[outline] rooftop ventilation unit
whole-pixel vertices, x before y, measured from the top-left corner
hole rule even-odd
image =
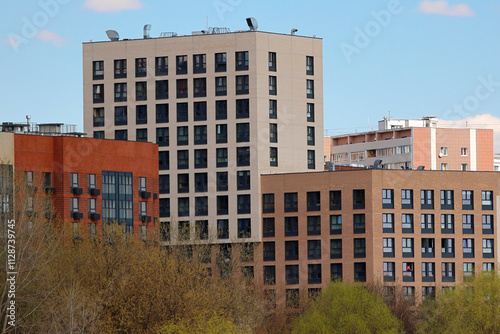
[[[372,166],[373,169],[381,169],[382,167],[381,168],[382,161],[381,159],[377,159]]]
[[[298,30],[299,29],[293,28],[290,33],[291,35],[295,35],[295,34]]]
[[[425,168],[425,166],[421,165],[417,167],[417,170],[424,170]]]
[[[258,29],[258,25],[257,20],[253,17],[248,17],[250,18],[246,18],[246,21],[248,26],[250,30],[254,31]]]
[[[108,37],[111,41],[118,41],[119,39],[119,35],[117,31],[113,30],[107,30],[106,33]]]
[[[146,24],[145,26],[144,24],[143,33],[143,38],[146,39],[150,38],[149,32],[151,28],[151,24]]]

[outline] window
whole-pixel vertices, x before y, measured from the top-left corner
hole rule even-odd
[[[229,202],[228,196],[217,196],[217,215],[226,215],[228,214],[228,210]]]
[[[275,261],[275,242],[263,242],[263,260],[266,261]]]
[[[278,148],[274,147],[271,147],[270,150],[270,166],[273,167],[277,167],[278,165]]]
[[[392,189],[383,189],[382,192],[382,208],[387,209],[393,209],[394,207],[394,190]]]
[[[314,75],[314,57],[310,56],[306,56],[306,75]]]
[[[216,151],[216,166],[219,167],[227,167],[228,165],[228,153],[227,148],[217,148]]]
[[[384,262],[383,265],[383,277],[385,282],[391,282],[395,281],[395,263],[393,262]]]
[[[218,239],[228,239],[229,237],[229,221],[226,219],[218,219],[217,222],[217,233]]]
[[[335,191],[330,191],[330,210],[341,210],[342,206],[341,205],[341,191],[339,190]]]
[[[364,209],[365,207],[365,190],[363,189],[357,189],[353,190],[353,209]]]
[[[227,191],[228,189],[228,173],[226,172],[218,172],[216,173],[217,181],[217,191]]]
[[[157,100],[164,99],[168,99],[168,80],[160,80],[155,82],[155,96]],[[145,100],[146,99],[146,95],[145,90],[146,92],[146,86],[144,81],[144,87],[140,88],[145,91],[144,92],[142,96],[141,100]],[[139,94],[138,87],[136,82],[136,90],[137,94]],[[139,96],[137,95],[137,99],[139,100]]]
[[[208,221],[206,220],[197,220],[195,223],[195,236],[197,240],[207,240],[208,238]]]
[[[178,224],[178,230],[179,240],[189,240],[190,238],[190,222],[188,221],[179,221]]]
[[[462,217],[462,223],[463,233],[466,234],[473,234],[474,232],[474,215],[468,214],[463,214]]]
[[[440,150],[440,155],[443,156],[447,156],[448,154],[448,148],[446,147],[441,147]]]
[[[77,198],[71,198],[71,212],[74,213],[78,213],[79,211],[79,199]],[[30,205],[32,210],[32,204],[27,206],[30,207]]]
[[[126,78],[127,72],[127,63],[126,59],[121,59],[119,60],[114,60],[114,77],[115,79],[120,78]]]
[[[187,197],[182,197],[178,198],[178,216],[189,216],[189,198]]]
[[[307,211],[320,211],[320,192],[318,191],[314,192],[307,192]]]
[[[272,119],[277,119],[277,100],[269,100],[269,118]]]
[[[444,258],[453,258],[455,257],[454,250],[455,249],[454,244],[454,239],[452,238],[442,238],[441,241],[441,251],[442,249],[441,256]]]
[[[168,194],[170,191],[170,177],[167,173],[167,175],[159,175],[159,193],[162,194]]]
[[[422,262],[422,281],[425,282],[434,282],[435,280],[435,263],[433,262]]]
[[[252,227],[251,222],[249,218],[244,218],[246,219],[238,219],[238,238],[250,238],[252,235]],[[248,203],[250,203],[250,195],[248,195]]]
[[[298,308],[299,306],[299,289],[286,289],[286,307],[289,308]]]
[[[194,93],[194,97],[206,97],[206,78],[195,78],[193,79]]]
[[[462,209],[465,210],[473,210],[474,206],[473,196],[473,191],[471,190],[463,190],[462,193]]]
[[[250,181],[250,171],[238,171],[237,174],[237,190],[249,190],[251,186]]]
[[[415,287],[409,286],[403,286],[403,295],[404,299],[408,304],[410,306],[414,306],[415,304]]]
[[[204,196],[202,197],[195,197],[195,215],[198,216],[207,216],[208,214],[208,197]]]
[[[103,103],[104,101],[104,85],[102,84],[95,84],[97,85],[93,85],[93,103]]]
[[[413,214],[402,214],[402,233],[413,233],[414,229],[413,218]]]
[[[186,126],[179,126],[181,127],[177,127],[177,145],[180,146],[184,145],[188,145],[188,127]]]
[[[241,52],[236,52],[235,55],[235,59],[236,71],[247,70],[248,70],[249,60],[249,56],[248,51],[245,51]]]
[[[197,55],[193,55],[193,73],[205,73],[206,71],[206,55],[204,54],[195,54]]]
[[[128,134],[127,130],[115,130],[115,140],[128,140]]]
[[[277,77],[275,76],[269,76],[269,94],[272,95],[277,95]]]
[[[143,201],[140,201],[139,204],[139,218],[147,216],[147,202]]]
[[[470,238],[466,238],[464,239],[463,240],[463,257],[466,258],[474,258],[474,239]]]
[[[314,107],[314,103],[307,103],[307,122],[314,122],[315,120]]]
[[[104,119],[105,121],[104,114],[104,108],[100,107],[102,108],[93,108],[93,126],[96,127],[104,126]]]
[[[313,127],[307,127],[307,145],[314,146],[315,144],[315,128]]]
[[[188,193],[189,191],[189,174],[179,174],[177,175],[178,181],[178,193]]]
[[[353,217],[353,221],[354,233],[365,233],[365,214],[354,214]]]
[[[422,289],[422,301],[424,301],[428,299],[432,300],[435,299],[436,291],[434,286],[423,286]]]
[[[444,171],[449,169],[448,167],[448,163],[441,163],[441,170],[442,170]]]
[[[142,124],[147,124],[147,106],[145,105],[137,105],[136,108],[136,123],[137,125]]]
[[[434,215],[432,214],[421,214],[421,233],[434,233]]]
[[[313,150],[307,150],[307,159],[308,169],[315,169],[315,151]]]
[[[127,101],[127,84],[125,83],[115,83],[114,86],[115,97],[114,100],[116,102],[123,102]]]
[[[454,233],[454,215],[452,214],[442,214],[441,217],[441,233]]]
[[[414,280],[414,263],[412,262],[403,262],[402,264],[403,272],[402,270],[403,281],[406,282],[413,282]]]
[[[274,71],[275,73],[277,69],[276,66],[276,60],[277,62],[276,52],[269,52],[268,55],[269,71]]]
[[[180,169],[189,169],[189,151],[187,150],[180,150],[178,151],[177,152],[177,168]]]
[[[263,274],[264,284],[267,285],[273,285],[275,284],[276,272],[275,266],[263,266]]]
[[[445,282],[455,282],[455,263],[445,262],[444,262],[441,264],[442,268],[442,281]]]
[[[306,97],[309,98],[314,98],[314,80],[306,80]]]
[[[207,127],[206,125],[203,125],[199,126],[194,126],[194,144],[196,145],[200,145],[207,144]]]
[[[187,57],[186,55],[182,55],[180,56],[176,56],[176,73],[177,75],[182,74],[187,74]]]
[[[127,107],[125,106],[118,106],[120,107],[115,107],[115,125],[127,125]]]
[[[434,203],[433,198],[434,193],[433,190],[421,190],[421,209],[434,209]]]
[[[409,189],[402,189],[401,192],[401,199],[402,209],[413,209],[413,190]]]
[[[461,166],[461,171],[467,171],[468,169],[468,164],[466,163],[462,163]]]
[[[482,191],[482,210],[493,210],[493,191]]]
[[[342,232],[342,219],[341,215],[330,215],[330,234],[341,234]]]
[[[453,190],[442,190],[440,191],[441,197],[441,208],[442,210],[447,209],[453,210],[454,206],[454,202],[453,198],[454,193]]]
[[[308,264],[308,283],[311,284],[320,284],[321,282],[321,264]]]
[[[155,60],[155,75],[158,76],[168,75],[168,57],[164,56],[165,57],[156,57]]]
[[[321,216],[308,216],[307,219],[307,235],[320,235],[321,233]]]
[[[297,265],[286,265],[285,268],[285,274],[286,284],[288,285],[295,284],[299,284],[299,266]]]
[[[330,258],[333,259],[341,259],[342,257],[342,239],[331,239],[330,242]]]
[[[249,76],[247,75],[239,75],[241,76],[236,76],[236,95],[250,94],[249,93]]]
[[[366,243],[365,238],[354,238],[354,258],[362,258],[366,257]]]
[[[331,280],[334,281],[338,280],[342,280],[343,276],[342,269],[342,264],[340,263],[333,263],[330,265],[331,273]]]
[[[483,263],[483,271],[489,272],[487,271],[493,271],[494,269],[494,263]]]
[[[298,217],[285,217],[285,222],[284,220],[285,226],[285,236],[298,236]]]
[[[482,233],[485,234],[493,234],[493,228],[494,216],[492,215],[482,215]]]
[[[394,233],[394,214],[388,214],[384,213],[383,215],[382,213],[383,232],[386,233]]]
[[[236,117],[237,119],[244,118],[249,118],[249,100],[247,99],[237,99],[236,102]]]
[[[494,252],[493,254],[494,248],[494,239],[484,239],[482,240],[483,246],[483,258],[493,258],[494,256]]]
[[[195,168],[207,168],[207,149],[196,149],[194,150],[195,162]]]
[[[188,80],[186,79],[177,79],[176,83],[177,87],[177,91],[176,96],[178,98],[186,98],[188,95]]]
[[[249,142],[250,140],[250,123],[237,123],[236,126],[236,142]]]
[[[383,257],[394,257],[395,252],[394,251],[394,238],[383,238]]]
[[[466,147],[462,147],[461,150],[461,156],[468,156],[468,148]]]
[[[402,256],[405,257],[413,257],[414,255],[414,239],[412,238],[402,238]]]
[[[226,70],[226,53],[216,53],[215,56],[215,72],[225,72]]]
[[[216,96],[226,96],[227,94],[227,79],[224,75],[224,77],[217,77],[215,78]]]
[[[157,104],[156,107],[156,123],[168,123],[169,119],[169,109],[168,104]]]
[[[425,258],[431,258],[435,257],[435,239],[433,238],[422,238],[421,241],[422,257]]]
[[[294,193],[285,193],[284,196],[284,204],[285,212],[297,212],[298,210],[298,195],[295,191]]]
[[[206,173],[195,173],[195,192],[207,192],[208,190],[208,174]]]
[[[159,151],[159,169],[162,170],[168,170],[169,168],[169,152],[167,151]]]
[[[274,237],[275,235],[275,219],[273,218],[263,218],[263,237]],[[285,244],[285,251],[286,249],[286,242]],[[226,201],[228,197],[226,196]]]
[[[278,127],[276,123],[270,123],[269,126],[269,139],[270,143],[277,143],[278,141]]]
[[[307,241],[308,245],[308,258],[309,260],[314,259],[321,259],[321,240],[309,240]]]
[[[136,58],[135,61],[135,76],[138,77],[145,77],[147,74],[147,63],[146,58]]]
[[[238,214],[248,214],[250,213],[251,205],[251,199],[250,195],[246,194],[244,195],[237,195],[238,210],[237,211]]]
[[[217,124],[216,127],[216,143],[227,143],[227,125],[225,124]]]
[[[216,120],[220,120],[227,119],[227,101],[225,100],[216,101],[215,115],[216,119]]]
[[[237,147],[236,150],[237,162],[237,166],[249,166],[250,164],[250,147]]]
[[[156,143],[161,147],[170,145],[169,144],[169,128],[165,127],[159,127],[161,128],[156,128]]]
[[[354,280],[358,282],[366,282],[366,263],[362,262],[364,263],[354,263]]]
[[[474,263],[470,263],[464,262],[463,265],[463,280],[466,282],[471,281],[473,278],[475,274],[475,265]]]
[[[147,136],[147,129],[136,129],[136,141],[145,142],[147,142],[148,141]]]
[[[104,78],[104,61],[93,61],[93,80],[99,80]]]
[[[168,199],[160,199],[159,203],[160,213],[160,217],[169,217],[170,215],[170,199],[166,198]]]

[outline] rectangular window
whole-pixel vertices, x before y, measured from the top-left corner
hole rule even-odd
[[[275,219],[273,218],[263,218],[263,237],[274,237],[275,235]],[[285,254],[286,252],[286,241],[285,243]],[[229,197],[225,196],[227,200],[227,198]]]
[[[170,217],[170,199],[166,198],[167,199],[160,199],[159,204],[160,217],[164,218],[165,217]],[[168,240],[162,240],[164,241],[168,241],[169,239],[169,234],[170,230],[168,229],[168,231],[167,231],[163,230],[162,238],[164,238],[168,237]],[[169,224],[168,227],[169,228]]]
[[[156,128],[156,143],[161,147],[165,146],[169,146],[169,128],[167,127],[159,127],[161,128]]]
[[[237,174],[237,190],[249,190],[251,186],[250,179],[250,171],[238,171]]]
[[[353,217],[353,223],[354,233],[365,233],[365,214],[354,214]]]
[[[119,60],[114,60],[114,77],[115,79],[122,78],[126,78],[127,74],[127,60],[125,59],[121,59]]]
[[[114,86],[114,90],[115,96],[114,101],[117,102],[126,102],[127,100],[127,84],[125,83],[115,83]]]
[[[187,150],[178,150],[177,153],[177,168],[180,169],[189,169],[189,151]]]
[[[468,171],[468,164],[466,163],[462,163],[461,166],[461,171]]]
[[[229,221],[226,219],[218,219],[217,222],[217,233],[218,239],[228,239],[229,237]]]
[[[249,118],[249,99],[237,99],[236,102],[236,118],[238,119],[245,118]]]
[[[195,221],[195,236],[196,240],[207,240],[208,238],[208,221],[206,220],[199,220]]]
[[[216,101],[215,114],[216,121],[217,120],[222,120],[227,119],[227,101],[225,100],[219,100],[221,101]]]
[[[330,191],[330,210],[341,210],[342,207],[341,202],[341,191],[339,190],[335,191]]]
[[[169,108],[168,104],[157,104],[156,107],[156,123],[168,123],[169,121]]]
[[[276,64],[277,59],[276,54],[276,52],[269,52],[268,55],[268,59],[269,71],[274,71],[275,73],[277,69]]]
[[[463,281],[466,282],[470,282],[473,278],[475,274],[475,265],[474,263],[470,263],[464,262],[463,265]]]
[[[409,189],[402,189],[401,194],[401,199],[402,209],[413,209],[413,190]]]
[[[147,82],[136,82],[136,101],[148,100],[147,99]]]
[[[422,281],[425,282],[434,282],[435,280],[435,263],[431,262],[422,262]]]
[[[278,141],[278,128],[277,124],[273,123],[270,123],[269,126],[269,139],[270,143],[277,143]]]
[[[191,239],[190,238],[190,222],[188,221],[179,221],[178,224],[178,232],[179,240],[183,240],[183,241]]]
[[[434,199],[433,201],[434,195],[434,191],[432,190],[421,190],[421,209],[434,209]]]
[[[366,256],[366,243],[365,238],[355,238],[354,241],[354,258],[365,258]]]
[[[495,270],[494,269],[494,263],[488,262],[487,263],[483,263],[483,271],[487,272]]]
[[[365,190],[363,189],[356,189],[354,190],[353,191],[353,209],[364,209],[365,207]]]
[[[441,146],[440,151],[441,156],[447,156],[448,154],[448,148],[446,147],[442,147]]]
[[[159,80],[155,82],[155,97],[157,100],[164,99],[168,99],[168,80]],[[144,89],[146,88],[145,86]]]
[[[430,300],[434,300],[436,295],[436,288],[433,286],[423,286],[422,289],[422,300],[423,302],[428,299]]]
[[[194,97],[206,97],[206,78],[195,78],[193,79],[194,93]]]
[[[270,149],[270,166],[273,167],[277,167],[278,165],[278,148],[272,147]]]
[[[309,98],[314,98],[314,80],[308,80],[310,79],[306,80],[306,97]]]
[[[383,278],[385,282],[391,282],[395,281],[395,263],[393,262],[384,262],[383,265]]]
[[[115,140],[128,140],[128,131],[126,130],[115,130]]]
[[[395,254],[394,249],[394,238],[383,238],[383,257],[394,257]]]
[[[96,174],[88,174],[87,178],[88,184],[88,188],[89,190],[94,189],[96,189]]]
[[[104,84],[95,84],[97,85],[93,85],[93,103],[103,103],[104,101]]]
[[[104,61],[93,61],[93,80],[99,80],[104,79]]]
[[[263,260],[266,261],[275,261],[275,242],[263,242]]]
[[[236,76],[236,95],[240,95],[249,94],[249,76],[247,75],[239,75],[241,76]]]
[[[269,118],[272,119],[277,119],[277,100],[269,100]]]
[[[342,257],[342,239],[331,239],[330,242],[330,258],[333,259],[341,259]]]
[[[206,173],[196,173],[194,174],[195,178],[195,192],[207,192],[208,190],[208,174]]]
[[[330,215],[330,234],[332,235],[337,234],[341,234],[342,232],[342,216],[340,215]]]
[[[115,120],[115,125],[127,125],[127,106],[117,106],[119,107],[115,107],[115,115],[114,122]]]
[[[181,127],[177,127],[177,145],[180,146],[184,145],[188,145],[188,127],[186,126],[179,126]]]
[[[493,191],[482,191],[482,210],[493,210]]]
[[[402,265],[403,270],[402,271],[403,281],[406,282],[413,282],[414,280],[414,263],[412,262],[403,262]]]
[[[307,211],[320,211],[320,192],[318,191],[314,192],[307,192]]]
[[[387,209],[393,209],[394,207],[394,190],[392,189],[383,189],[382,192],[382,208]]]
[[[313,150],[307,150],[307,163],[308,169],[315,169],[315,151]]]
[[[136,108],[136,123],[137,125],[142,124],[147,124],[147,106],[145,105],[137,105]]]
[[[225,72],[226,70],[226,53],[216,53],[215,56],[215,72]]]
[[[182,55],[180,56],[176,56],[176,73],[177,75],[182,74],[187,74],[187,55]]]
[[[494,216],[492,215],[482,215],[482,233],[485,234],[493,234],[494,230],[493,226],[494,222]]]
[[[136,129],[136,141],[145,142],[149,141],[148,140],[147,137],[147,129]]]
[[[306,75],[314,75],[314,57],[312,56],[306,56]]]
[[[286,265],[285,268],[285,276],[286,284],[289,285],[295,284],[299,284],[299,265]]]
[[[320,284],[321,282],[321,275],[322,277],[321,268],[321,264],[308,264],[308,284]]]
[[[195,162],[195,168],[207,168],[207,159],[208,161],[207,153],[207,149],[196,149],[194,150]]]
[[[483,258],[493,258],[494,256],[494,239],[484,239],[482,240],[483,246]]]
[[[159,169],[162,170],[168,170],[169,168],[169,152],[167,151],[160,151],[159,154]]]
[[[454,215],[452,214],[442,214],[441,217],[441,233],[454,233]]]
[[[176,96],[178,98],[187,98],[188,94],[188,80],[186,79],[177,79],[176,83],[177,87],[177,91]]]
[[[135,61],[135,76],[138,77],[145,77],[147,74],[147,62],[146,58],[136,58]]]
[[[468,148],[466,147],[462,147],[461,150],[461,156],[468,156]]]
[[[217,148],[216,151],[216,166],[219,167],[227,167],[228,165],[228,153],[227,148]]]
[[[227,191],[228,189],[228,172],[218,172],[216,173],[217,181],[217,191]]]
[[[247,70],[248,70],[249,66],[249,55],[248,51],[245,51],[241,52],[236,52],[235,55],[235,59],[236,71]]]
[[[298,195],[295,191],[294,193],[285,193],[284,196],[284,206],[285,212],[297,212],[298,210]]]
[[[227,143],[227,125],[225,124],[217,124],[216,127],[216,143]]]
[[[307,235],[320,235],[321,233],[321,216],[308,216],[307,219]]]
[[[402,233],[413,233],[414,229],[414,225],[413,220],[414,222],[413,215],[414,214],[402,214]]]
[[[308,249],[308,260],[319,259],[321,259],[321,240],[309,240],[307,241]]]
[[[228,213],[229,201],[228,196],[217,196],[217,215],[227,215]]]
[[[463,214],[462,217],[462,223],[463,233],[466,234],[473,234],[474,232],[474,215],[470,214]]]
[[[226,96],[227,94],[227,79],[224,75],[224,77],[216,77],[215,80],[215,84],[216,90],[215,88],[216,94],[214,95],[219,96]]]
[[[274,205],[274,194],[263,194],[263,213],[274,213],[275,208]]]
[[[249,166],[250,164],[250,147],[237,147],[236,150],[237,166]]]
[[[168,194],[170,191],[170,175],[166,174],[162,175],[159,175],[159,193],[162,194]]]
[[[285,217],[284,224],[285,222],[285,236],[298,236],[298,217]]]
[[[442,281],[445,282],[455,282],[455,263],[445,262],[444,262],[441,264],[442,268]]]
[[[470,238],[466,238],[464,239],[463,240],[463,257],[466,258],[474,258],[474,239]]]
[[[178,193],[188,193],[189,191],[189,174],[179,174],[177,175],[178,181]]]
[[[251,209],[251,199],[250,195],[246,194],[244,195],[237,195],[237,202],[238,206],[237,211],[238,214],[249,214]]]
[[[414,257],[414,239],[412,238],[402,238],[402,256],[405,257]]]
[[[394,214],[388,214],[384,213],[383,215],[382,213],[383,232],[386,233],[394,233]]]
[[[307,103],[307,122],[313,122],[315,121],[314,104],[315,103]]]
[[[364,263],[354,263],[354,280],[357,282],[366,282],[366,263],[362,262]]]
[[[441,163],[441,170],[442,170],[444,171],[449,169],[448,167],[448,163]]]
[[[267,285],[275,285],[276,279],[276,271],[275,266],[263,266],[263,276],[264,284]]]
[[[178,198],[178,216],[181,217],[185,216],[189,216],[189,198],[187,197],[182,197]]]
[[[314,146],[315,144],[315,128],[313,127],[307,127],[307,145]]]
[[[434,233],[434,215],[432,214],[421,214],[421,233]]]
[[[208,214],[208,197],[204,196],[202,197],[195,197],[195,216],[207,216]]]
[[[249,142],[250,140],[250,123],[237,123],[236,126],[236,142]]]
[[[205,73],[206,71],[206,54],[195,54],[197,55],[193,55],[193,73]]]
[[[197,145],[202,145],[207,144],[207,127],[206,125],[203,125],[199,126],[194,126],[194,144]]]
[[[157,76],[161,76],[168,75],[168,57],[166,56],[162,56],[164,57],[155,57],[155,75]]]
[[[442,238],[441,241],[441,250],[442,248],[441,256],[444,258],[453,258],[455,257],[455,253],[454,251],[455,247],[454,239],[452,238]]]
[[[342,263],[332,263],[331,265],[330,263],[331,275],[331,280],[334,281],[338,280],[342,280],[343,276],[342,269]]]
[[[421,246],[422,253],[422,257],[425,258],[434,258],[435,256],[435,239],[433,238],[422,238],[421,241],[422,248]]]
[[[269,94],[272,95],[277,95],[277,77],[275,76],[269,76]]]
[[[299,296],[300,298],[299,289],[287,289],[285,290],[286,294],[286,308],[298,308],[299,306],[300,301]]]
[[[465,210],[472,210],[474,209],[473,192],[472,190],[463,190],[462,193],[462,209]]]
[[[441,205],[441,209],[444,210],[446,209],[453,210],[454,206],[454,191],[452,190],[442,190],[440,191]]]

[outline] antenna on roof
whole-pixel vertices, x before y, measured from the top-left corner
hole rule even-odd
[[[118,41],[119,39],[119,35],[117,31],[113,30],[107,30],[106,33],[108,37],[111,41]]]
[[[145,39],[150,38],[149,32],[151,28],[151,24],[146,24],[145,26],[144,24],[143,33],[143,38]]]
[[[248,17],[250,18],[246,18],[247,26],[248,24],[249,29],[253,31],[258,29],[258,25],[257,20],[253,17]]]

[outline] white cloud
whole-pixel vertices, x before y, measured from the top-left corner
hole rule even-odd
[[[36,38],[40,40],[49,42],[53,44],[58,47],[60,47],[64,45],[67,41],[67,39],[53,32],[46,30],[42,30],[38,32],[37,32],[35,36]]]
[[[429,14],[434,14],[452,16],[474,16],[475,12],[471,8],[465,4],[449,5],[447,1],[434,1],[424,0],[419,3],[418,11],[422,13]]]
[[[494,133],[493,132],[494,152],[496,153],[500,153],[500,117],[495,116],[490,114],[482,114],[465,118],[460,120],[456,120],[450,121],[439,119],[438,126],[441,127],[459,127],[480,128],[493,129]]]
[[[124,10],[129,9],[138,9],[142,8],[142,3],[138,0],[85,0],[84,6],[89,9],[99,12],[108,12]]]

